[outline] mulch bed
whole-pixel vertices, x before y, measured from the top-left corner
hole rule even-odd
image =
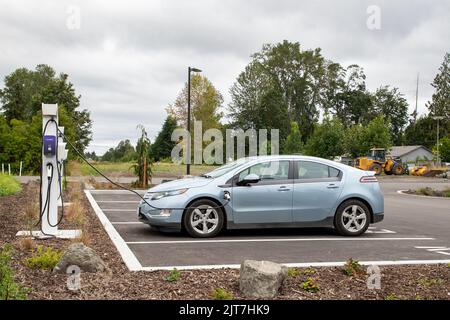
[[[84,231],[88,234],[92,247],[107,263],[112,272],[105,274],[81,273],[81,291],[71,291],[66,288],[67,276],[59,274],[55,275],[47,270],[34,270],[24,266],[23,260],[33,253],[21,249],[20,239],[14,237],[17,231],[25,228],[22,213],[28,201],[33,199],[37,200],[38,188],[37,183],[28,183],[19,194],[0,198],[0,245],[11,242],[16,250],[13,265],[17,281],[31,289],[28,299],[192,299],[213,299],[213,290],[220,287],[233,294],[233,299],[243,299],[239,292],[239,271],[232,269],[198,270],[194,271],[180,271],[181,275],[179,280],[171,282],[164,279],[169,275],[169,271],[139,272],[128,271],[116,249],[101,225],[83,194],[84,205],[87,210],[88,222]],[[365,272],[354,276],[346,276],[339,267],[328,267],[311,269],[299,268],[297,274],[287,278],[277,299],[450,299],[450,265],[419,265],[417,266],[391,266],[381,267],[381,290],[367,290]],[[70,240],[35,240],[37,245],[52,246],[62,250],[73,242]],[[301,284],[309,278],[313,278],[319,289],[316,293],[304,291]],[[65,222],[61,228],[72,227]]]

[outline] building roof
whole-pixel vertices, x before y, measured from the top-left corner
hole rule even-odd
[[[418,149],[422,148],[426,151],[430,153],[432,153],[429,149],[421,145],[415,145],[411,146],[393,146],[390,151],[390,155],[393,157],[400,157],[410,153]]]

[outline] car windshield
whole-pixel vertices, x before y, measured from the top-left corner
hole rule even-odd
[[[216,178],[221,176],[227,173],[243,164],[249,160],[248,158],[240,158],[238,160],[226,163],[226,164],[210,172],[200,175],[203,177],[212,178]]]

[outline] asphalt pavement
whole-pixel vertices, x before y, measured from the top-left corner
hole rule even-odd
[[[136,209],[139,201],[138,197],[125,191],[115,190],[89,190],[87,194],[96,212],[128,266],[131,270],[144,270],[165,269],[236,267],[245,259],[269,260],[290,265],[338,265],[351,258],[368,263],[389,264],[441,262],[450,261],[450,199],[438,199],[399,194],[398,190],[429,186],[440,189],[450,185],[449,180],[403,177],[382,177],[380,182],[385,198],[385,218],[381,223],[373,224],[365,235],[356,238],[339,236],[331,229],[275,229],[226,231],[218,237],[210,239],[194,239],[183,233],[163,233],[153,230],[149,226],[137,221]]]

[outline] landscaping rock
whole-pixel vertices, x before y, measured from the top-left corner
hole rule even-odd
[[[88,247],[81,243],[76,243],[69,246],[69,247],[53,270],[54,273],[65,273],[68,266],[74,265],[78,266],[83,272],[104,272],[108,270],[107,266],[103,260],[98,256],[94,250]]]
[[[264,261],[246,260],[242,262],[240,269],[240,278],[239,280],[240,290],[243,295],[247,297],[258,298],[272,298],[277,295],[282,284],[287,275],[287,267],[281,265],[270,261]]]

